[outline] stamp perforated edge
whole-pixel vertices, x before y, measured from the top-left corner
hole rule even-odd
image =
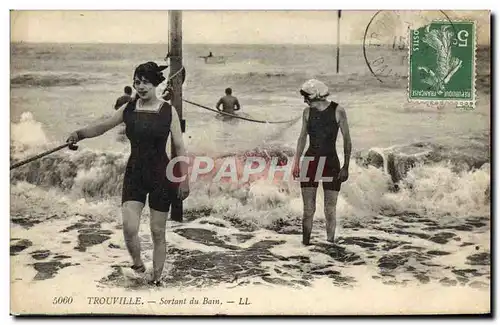
[[[408,64],[407,97],[407,101],[410,103],[424,104],[429,105],[434,105],[438,106],[444,104],[456,104],[459,109],[459,103],[464,102],[472,103],[471,109],[476,108],[476,101],[477,97],[476,90],[476,84],[477,66],[476,62],[477,50],[477,20],[460,19],[446,20],[437,19],[430,22],[429,24],[436,23],[434,22],[452,23],[456,22],[461,23],[472,23],[474,27],[474,34],[473,43],[474,41],[472,60],[473,69],[472,70],[473,74],[472,79],[472,100],[446,99],[416,99],[410,97],[410,87],[411,77],[410,79],[411,65],[411,29],[407,31],[410,35],[408,35],[408,54],[407,56]]]

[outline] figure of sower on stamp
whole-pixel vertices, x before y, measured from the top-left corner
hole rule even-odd
[[[468,102],[474,106],[475,82],[475,26],[474,22],[443,22],[439,21],[411,31],[409,91],[409,100],[422,100]]]
[[[300,92],[308,106],[304,109],[301,130],[298,140],[293,171],[293,176],[300,179],[301,188],[304,207],[302,228],[303,232],[303,244],[309,246],[316,206],[316,200],[318,184],[321,180],[324,192],[324,208],[326,223],[327,241],[334,243],[335,238],[337,198],[341,187],[341,183],[347,180],[352,145],[349,130],[345,109],[335,102],[327,100],[329,93],[328,87],[320,80],[310,79],[302,85]],[[336,149],[336,141],[339,129],[342,133],[344,142],[344,163],[341,168]],[[307,138],[309,136],[309,146],[301,161]]]

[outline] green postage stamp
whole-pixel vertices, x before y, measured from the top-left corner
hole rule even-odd
[[[470,108],[475,107],[475,63],[476,41],[476,28],[474,21],[435,21],[427,25],[410,31],[409,66],[408,90],[409,101],[457,102],[457,107]]]

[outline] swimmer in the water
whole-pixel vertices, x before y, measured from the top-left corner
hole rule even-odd
[[[220,111],[230,114],[234,114],[234,112],[239,110],[241,109],[240,104],[237,98],[236,97],[232,95],[232,90],[231,88],[227,88],[226,87],[225,92],[226,95],[220,98],[216,105],[217,110]],[[221,104],[222,106],[222,111],[220,108]]]
[[[122,192],[122,207],[123,231],[126,245],[133,261],[132,269],[143,274],[146,269],[141,257],[140,241],[138,235],[141,215],[147,195],[151,214],[150,225],[153,242],[153,276],[151,283],[155,285],[161,285],[160,280],[166,258],[166,251],[165,228],[170,204],[175,195],[183,201],[189,194],[189,185],[187,175],[187,167],[184,163],[180,163],[181,174],[187,177],[180,183],[173,183],[166,176],[166,169],[169,159],[166,153],[166,144],[168,137],[172,136],[173,145],[179,156],[185,156],[186,152],[182,139],[180,121],[175,109],[169,104],[157,98],[156,91],[157,86],[166,79],[161,71],[166,67],[160,66],[153,62],[148,62],[138,66],[135,70],[133,77],[133,85],[137,94],[135,98],[118,109],[113,116],[95,125],[89,126],[72,133],[66,142],[75,143],[83,139],[96,137],[124,122],[126,127],[126,133],[131,145],[131,153],[125,171]]]
[[[125,86],[124,89],[124,94],[117,99],[115,103],[114,108],[116,110],[126,103],[128,103],[132,98],[132,88],[129,86]]]

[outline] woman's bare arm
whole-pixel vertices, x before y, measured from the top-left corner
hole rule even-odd
[[[112,116],[99,123],[92,125],[86,127],[76,131],[78,137],[77,141],[87,138],[91,138],[96,137],[101,135],[123,122],[123,112],[127,104],[125,104],[117,110]]]
[[[306,144],[307,134],[307,123],[309,115],[309,107],[306,107],[303,112],[302,123],[301,131],[299,135],[297,143],[295,159],[295,163],[299,163],[300,159],[302,155]]]
[[[347,117],[345,110],[343,107],[338,106],[336,113],[336,118],[343,136],[344,158],[344,167],[347,168],[349,167],[350,157],[351,155],[352,145],[349,128]]]

